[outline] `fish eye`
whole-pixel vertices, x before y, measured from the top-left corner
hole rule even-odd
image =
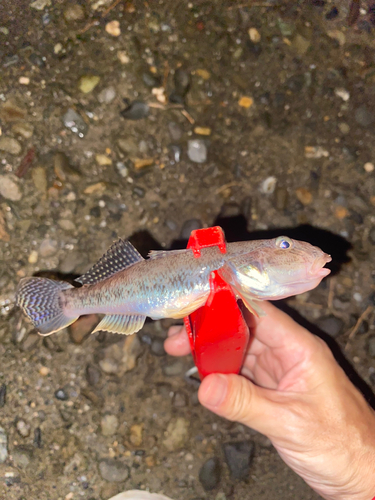
[[[276,239],[275,243],[278,248],[284,249],[288,249],[292,248],[293,244],[292,240],[289,238],[285,236],[281,236]]]

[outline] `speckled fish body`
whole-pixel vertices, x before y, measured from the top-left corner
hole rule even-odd
[[[272,240],[260,240],[227,244],[227,251],[224,255],[217,247],[202,249],[200,258],[195,258],[192,250],[184,250],[160,252],[152,252],[146,261],[129,242],[122,240],[117,241],[91,270],[79,279],[83,286],[78,289],[69,284],[40,278],[25,278],[20,282],[17,292],[17,302],[32,321],[41,334],[48,335],[72,323],[81,315],[96,313],[106,314],[95,330],[129,334],[136,332],[142,327],[147,316],[154,319],[165,318],[180,318],[189,314],[206,303],[210,290],[209,280],[211,272],[217,270],[237,295],[254,314],[262,314],[261,310],[257,304],[259,300],[284,298],[314,288],[330,271],[322,266],[331,260],[327,254],[307,243],[280,237]]]

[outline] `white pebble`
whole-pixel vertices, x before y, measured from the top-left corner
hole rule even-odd
[[[29,85],[30,81],[30,78],[28,77],[21,76],[19,79],[19,83],[23,85]]]
[[[350,93],[346,89],[340,88],[336,88],[334,92],[339,97],[345,102],[347,102],[350,98]]]
[[[357,292],[353,294],[354,301],[355,299],[358,302],[362,302],[363,299],[361,294]]]
[[[271,194],[274,192],[277,182],[277,181],[276,177],[272,176],[271,176],[267,178],[261,183],[260,190],[261,192],[265,194]]]
[[[366,162],[364,165],[364,170],[368,173],[369,173],[373,172],[375,167],[374,168],[374,164],[370,162]]]
[[[34,250],[32,250],[28,258],[28,262],[31,264],[35,264],[38,260],[38,252]]]

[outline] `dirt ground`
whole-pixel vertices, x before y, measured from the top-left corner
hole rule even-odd
[[[327,340],[370,401],[375,384],[375,176],[374,165],[375,83],[374,4],[362,1],[360,12],[350,12],[349,1],[215,1],[2,0],[0,8],[0,356],[0,498],[12,500],[106,500],[120,491],[136,488],[163,493],[175,500],[318,499],[317,495],[285,466],[265,437],[212,415],[197,403],[197,387],[183,378],[193,359],[172,359],[162,349],[169,321],[148,322],[139,334],[128,339],[103,333],[88,335],[98,320],[97,316],[43,340],[13,306],[16,284],[21,277],[37,274],[71,280],[86,271],[118,236],[129,238],[144,255],[151,249],[183,247],[191,229],[221,224],[230,242],[284,234],[314,243],[333,256],[332,273],[316,290],[284,301],[285,307]],[[237,458],[226,459],[223,451],[229,446],[242,450],[250,469],[243,478],[232,477]],[[206,482],[215,477],[212,491]]]

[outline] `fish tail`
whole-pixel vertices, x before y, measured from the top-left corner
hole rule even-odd
[[[61,291],[75,287],[65,282],[54,281],[46,278],[30,277],[32,278],[23,278],[19,283],[16,294],[16,303],[24,312],[32,322],[41,335],[46,336],[58,331],[66,327],[75,321],[78,317],[69,317],[63,312]]]

